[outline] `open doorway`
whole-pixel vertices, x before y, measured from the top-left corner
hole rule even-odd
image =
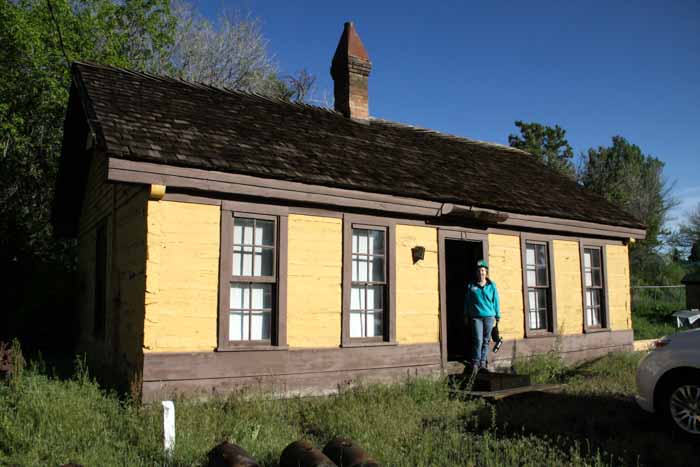
[[[467,283],[476,279],[476,263],[483,258],[483,245],[481,241],[445,239],[446,287],[446,307],[447,349],[448,361],[463,361],[469,358],[470,352],[471,334],[465,323],[464,316],[464,302]]]

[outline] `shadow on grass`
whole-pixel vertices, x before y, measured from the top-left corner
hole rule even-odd
[[[667,429],[656,417],[639,409],[631,398],[596,395],[533,392],[514,396],[495,402],[495,424],[504,436],[525,432],[538,435],[544,435],[588,447],[592,453],[597,450],[604,451],[620,459],[625,465],[676,466],[695,465],[700,454],[700,446],[684,437]],[[494,423],[494,410],[487,408],[480,411],[478,429],[489,427]]]

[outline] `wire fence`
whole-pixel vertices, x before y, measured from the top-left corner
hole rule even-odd
[[[631,286],[631,298],[633,308],[640,307],[648,307],[672,309],[682,310],[686,307],[685,285],[674,285],[670,286]]]

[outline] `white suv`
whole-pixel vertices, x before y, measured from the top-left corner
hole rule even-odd
[[[636,377],[638,394],[635,398],[639,406],[646,411],[661,415],[668,423],[694,438],[700,438],[700,328],[665,337],[655,343],[654,348],[640,361]]]

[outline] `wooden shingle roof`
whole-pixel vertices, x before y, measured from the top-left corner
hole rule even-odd
[[[354,121],[330,110],[138,73],[116,68],[83,63],[73,64],[74,80],[98,143],[110,157],[246,175],[480,207],[508,212],[570,219],[624,227],[644,228],[640,222],[619,208],[546,167],[530,154],[506,146],[476,141],[377,119],[364,123]]]

